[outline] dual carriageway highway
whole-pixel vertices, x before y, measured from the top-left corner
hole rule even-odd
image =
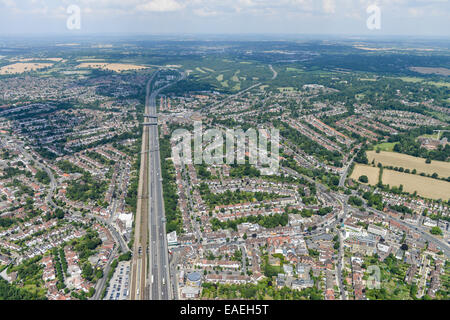
[[[141,160],[137,209],[135,221],[135,228],[130,290],[129,300],[171,300],[176,294],[172,291],[169,262],[164,205],[160,156],[159,147],[159,139],[157,117],[156,98],[162,90],[173,84],[173,82],[155,90],[152,87],[155,79],[160,71],[156,71],[148,82],[146,90],[145,121],[143,131]],[[178,81],[184,78],[183,73]]]

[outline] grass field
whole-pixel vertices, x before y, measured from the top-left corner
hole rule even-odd
[[[201,73],[205,74],[207,72],[201,69],[202,68],[197,67],[196,70]]]
[[[413,83],[417,83],[424,82],[424,83],[430,85],[432,85],[438,87],[445,87],[450,88],[450,82],[442,81],[438,82],[434,81],[429,81],[423,82],[425,81],[425,79],[424,78],[416,77],[400,77],[396,79],[399,79],[405,82]]]
[[[387,143],[381,143],[375,146],[374,149],[375,150],[379,149],[378,148],[382,151],[385,151],[392,152],[396,143],[391,143],[385,142]]]
[[[237,70],[233,76],[232,76],[231,80],[235,82],[240,82],[240,81],[238,77],[238,76],[240,72],[240,70]]]
[[[393,186],[397,186],[403,185],[403,190],[412,194],[416,191],[418,195],[426,198],[448,200],[450,197],[450,183],[445,181],[419,176],[420,175],[407,174],[395,171],[385,169],[383,172],[383,184]]]
[[[280,87],[277,89],[281,92],[292,92],[296,91],[294,87]]]
[[[296,68],[288,67],[286,69],[287,72],[294,72],[303,73],[304,71],[304,70]]]
[[[427,84],[433,85],[439,87],[445,87],[450,88],[450,82],[445,82],[441,81],[441,82],[430,81],[428,82],[424,82]]]
[[[415,83],[421,82],[425,79],[422,78],[414,77],[400,77],[397,79],[403,80],[401,81]]]
[[[425,159],[398,153],[381,151],[379,154],[374,151],[368,151],[367,154],[370,164],[374,159],[376,164],[381,162],[383,166],[403,167],[405,169],[416,169],[418,174],[422,173],[430,174],[437,173],[441,177],[445,178],[450,177],[450,162],[433,161],[429,164],[425,164]]]
[[[425,134],[419,137],[420,138],[425,138],[438,139],[439,137],[438,138],[439,134],[437,133],[435,134]]]
[[[379,172],[379,168],[365,165],[356,164],[352,173],[351,178],[357,181],[360,176],[365,175],[368,177],[370,186],[371,185],[376,185],[378,182]]]

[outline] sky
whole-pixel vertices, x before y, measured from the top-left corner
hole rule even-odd
[[[376,36],[395,35],[450,37],[450,0],[219,0],[0,0],[0,35],[29,34],[104,34],[108,33],[169,34],[325,34],[348,35],[372,35]]]

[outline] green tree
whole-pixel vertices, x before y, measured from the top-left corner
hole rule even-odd
[[[368,183],[369,181],[367,176],[365,175],[361,175],[363,176],[360,176],[358,180],[363,183]]]
[[[435,226],[437,227],[433,227],[430,231],[431,234],[436,235],[441,235],[443,234],[442,230],[439,227]]]

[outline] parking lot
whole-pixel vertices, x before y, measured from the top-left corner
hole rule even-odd
[[[104,300],[124,300],[128,299],[129,284],[130,266],[130,262],[124,261],[119,263],[112,278],[111,279],[110,284],[107,290],[107,293]]]

